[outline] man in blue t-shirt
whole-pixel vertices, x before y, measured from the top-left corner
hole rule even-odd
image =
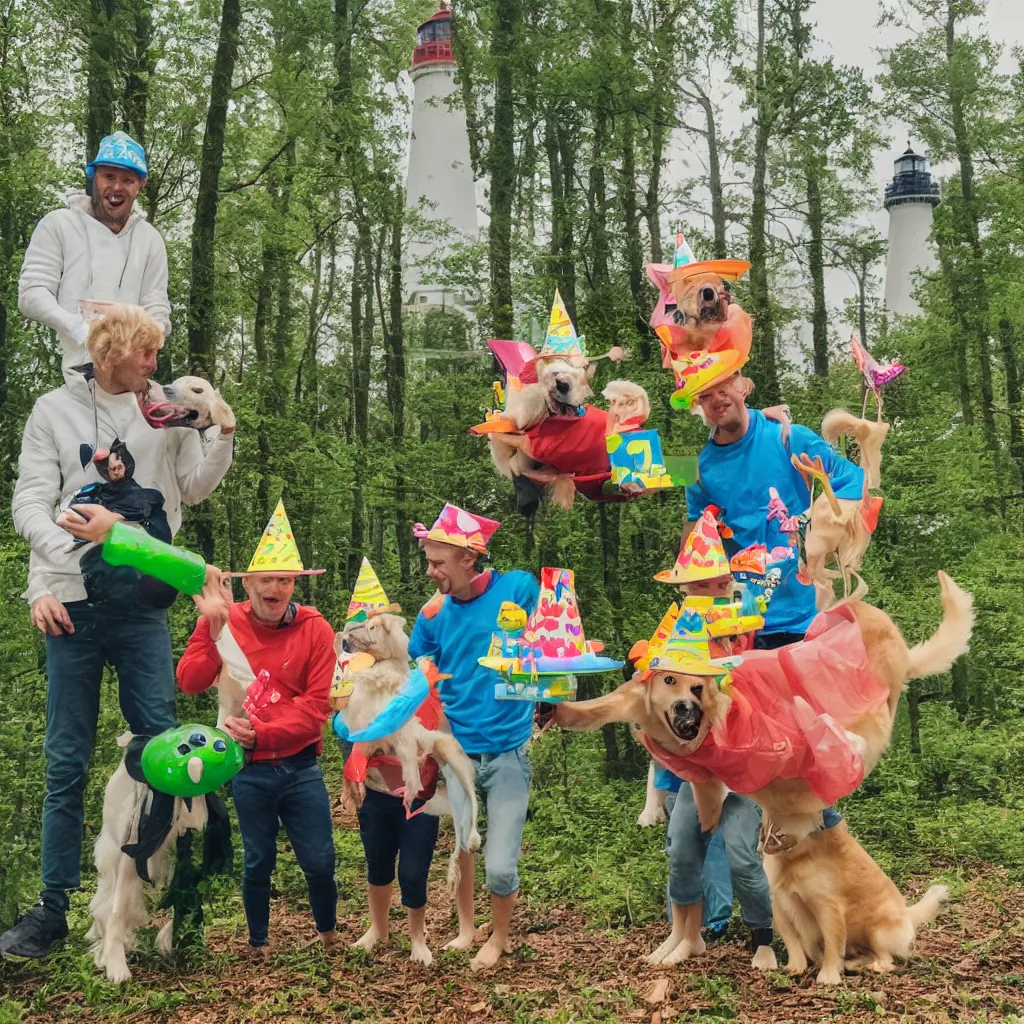
[[[437,587],[437,593],[418,614],[408,647],[412,658],[432,657],[441,673],[451,674],[440,686],[441,700],[453,733],[477,767],[478,787],[488,809],[485,860],[487,886],[491,895],[492,933],[470,964],[474,971],[494,965],[504,953],[519,886],[518,867],[532,772],[528,749],[533,727],[534,705],[532,701],[499,701],[494,697],[496,676],[477,662],[487,654],[502,603],[512,602],[531,614],[539,597],[539,582],[529,573],[518,571],[501,574],[478,564],[499,524],[448,504],[430,530],[419,524],[413,529],[427,560],[427,574]],[[475,937],[474,904],[475,854],[461,853],[457,906],[460,932],[445,948],[471,949]],[[456,805],[465,797],[453,786],[448,791],[455,815],[465,811]]]
[[[818,435],[804,426],[792,425],[786,438],[783,425],[766,418],[762,412],[746,408],[742,379],[738,373],[714,385],[699,396],[700,407],[713,433],[698,457],[699,483],[686,488],[688,518],[694,522],[711,503],[721,510],[717,517],[732,530],[729,554],[753,544],[765,544],[769,552],[778,547],[789,549],[789,535],[783,533],[777,520],[768,521],[770,488],[774,488],[791,515],[800,515],[809,505],[809,493],[805,481],[790,461],[791,454],[820,456],[837,498],[859,500],[864,496],[864,471],[839,455]],[[767,609],[765,625],[755,640],[755,647],[772,649],[802,640],[816,613],[815,589],[797,580],[798,561],[795,555],[781,563],[782,576]]]

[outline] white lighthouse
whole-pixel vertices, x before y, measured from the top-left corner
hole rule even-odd
[[[920,314],[920,306],[913,297],[915,272],[927,272],[936,268],[937,260],[930,238],[933,220],[933,209],[940,201],[938,185],[933,182],[926,158],[914,152],[908,144],[907,150],[894,163],[894,176],[884,192],[884,206],[890,216],[884,299],[885,306],[889,313],[899,316],[911,316]]]
[[[465,297],[438,284],[423,283],[428,269],[421,264],[427,258],[441,254],[455,242],[475,240],[478,228],[475,185],[472,172],[465,111],[458,99],[451,39],[451,11],[444,1],[440,10],[418,27],[418,44],[413,52],[410,73],[414,88],[407,184],[407,208],[418,210],[422,218],[439,222],[438,231],[413,232],[406,248],[407,260],[404,272],[404,288],[407,308],[425,311],[433,307],[465,305]],[[447,228],[443,238],[421,236],[441,233]]]

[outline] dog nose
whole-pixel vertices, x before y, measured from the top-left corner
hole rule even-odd
[[[701,292],[701,297],[704,302],[711,303],[717,299],[717,294],[714,288],[705,285]]]
[[[570,386],[568,382],[563,380],[556,380],[556,388],[559,393],[564,395],[568,393],[570,389]]]

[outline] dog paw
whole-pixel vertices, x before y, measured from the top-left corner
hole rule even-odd
[[[413,943],[410,958],[410,962],[421,964],[428,968],[433,962],[433,956],[425,943]]]
[[[112,956],[107,958],[105,968],[106,975],[109,981],[114,984],[120,984],[129,981],[132,976],[122,949],[117,951],[112,951]]]
[[[894,962],[890,959],[875,959],[867,965],[868,970],[880,974],[886,974],[891,972],[894,968]]]
[[[816,984],[824,986],[832,986],[842,984],[842,971],[837,967],[823,967],[819,972],[816,978]]]
[[[785,970],[787,973],[795,975],[805,973],[808,968],[808,962],[805,955],[802,952],[796,955],[790,954]]]
[[[166,958],[170,958],[173,953],[173,921],[168,921],[159,929],[155,942],[155,948],[160,955]]]
[[[637,825],[641,827],[651,827],[667,820],[663,808],[658,807],[650,810],[646,809],[638,816]]]
[[[670,953],[680,944],[681,940],[671,934],[665,941],[645,958],[648,963],[655,964],[661,964]]]
[[[475,828],[470,835],[467,845],[468,852],[478,852],[482,845],[482,840],[478,831]]]
[[[751,962],[754,968],[763,971],[773,971],[777,970],[778,966],[777,960],[773,948],[769,945],[762,945],[757,948]]]
[[[665,965],[671,965],[680,963],[690,958],[702,955],[706,952],[706,945],[702,938],[695,941],[689,941],[685,940],[679,943],[673,951],[666,956],[662,962]]]

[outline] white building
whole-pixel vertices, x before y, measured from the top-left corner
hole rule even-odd
[[[418,44],[413,52],[410,73],[414,89],[407,181],[407,208],[417,210],[422,218],[440,222],[437,232],[411,232],[406,248],[404,287],[407,308],[423,311],[442,306],[464,307],[466,297],[439,284],[423,283],[422,278],[430,273],[424,262],[435,259],[456,241],[475,241],[478,231],[476,193],[471,164],[465,110],[461,104],[455,79],[456,63],[452,54],[450,9],[444,2],[440,10],[418,27]],[[450,231],[443,237],[416,237],[443,233],[446,226]]]
[[[934,207],[940,203],[939,187],[932,180],[926,158],[913,152],[909,144],[906,152],[894,162],[894,177],[885,190],[884,205],[889,214],[889,244],[885,280],[884,303],[889,313],[899,316],[912,316],[920,314],[920,307],[913,295],[916,285],[915,272],[930,272],[936,268],[937,262],[934,246],[930,239]]]

